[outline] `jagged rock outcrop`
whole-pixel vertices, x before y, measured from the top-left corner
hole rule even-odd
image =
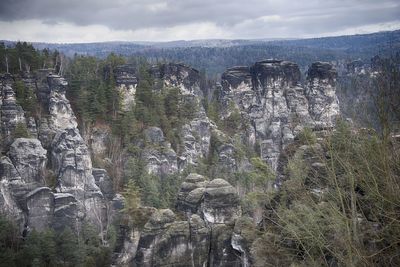
[[[17,104],[16,99],[15,93],[12,87],[14,82],[13,78],[10,74],[6,74],[0,77],[1,82],[0,86],[1,118],[1,128],[2,140],[5,147],[6,147],[12,143],[14,131],[18,123],[19,124],[25,125],[25,114],[21,106]]]
[[[10,77],[2,79],[1,97],[2,132],[10,138],[7,156],[0,159],[0,210],[17,221],[25,228],[41,231],[51,228],[61,232],[66,226],[79,233],[81,225],[87,222],[96,227],[102,238],[109,221],[119,218],[116,263],[140,266],[247,266],[252,262],[249,257],[250,239],[245,228],[251,226],[253,222],[237,223],[242,213],[237,189],[222,179],[207,180],[203,175],[190,174],[181,185],[176,204],[177,214],[170,210],[144,209],[145,218],[151,217],[139,233],[139,227],[133,229],[127,218],[120,219],[119,211],[124,209],[123,197],[114,193],[112,180],[105,169],[93,168],[91,158],[98,157],[104,161],[112,133],[109,128],[100,126],[86,133],[86,143],[79,130],[76,117],[66,96],[68,85],[65,79],[46,70],[41,70],[36,77],[36,93],[45,114],[38,119],[28,118],[27,129],[34,139],[13,139],[12,132],[18,122],[26,123],[23,111],[16,103]],[[173,87],[179,88],[183,100],[193,104],[193,113],[181,127],[179,148],[175,151],[159,127],[149,127],[145,129],[143,138],[133,145],[140,147],[142,160],[146,162],[147,172],[160,177],[182,171],[186,166],[202,164],[201,158],[217,156],[217,176],[219,171],[229,173],[252,170],[252,166],[246,156],[239,158],[240,148],[236,144],[243,141],[243,145],[260,144],[261,157],[277,169],[279,157],[305,126],[317,130],[332,127],[339,110],[335,91],[337,73],[329,63],[314,63],[308,71],[305,86],[301,85],[301,74],[297,65],[288,61],[267,60],[255,63],[253,67],[237,67],[229,69],[223,74],[221,91],[218,99],[223,108],[220,113],[223,120],[238,111],[245,127],[235,136],[222,132],[207,116],[202,105],[203,93],[199,72],[182,64],[162,64],[152,68],[150,72],[156,83],[154,90],[166,90]],[[136,71],[130,64],[114,68],[114,76],[123,100],[122,111],[127,111],[134,102],[138,80]],[[34,84],[30,75],[25,82],[29,88]],[[129,152],[125,151],[121,161],[130,157]]]
[[[204,96],[200,88],[200,75],[197,70],[183,64],[175,63],[160,64],[162,65],[153,66],[150,71],[153,77],[158,80],[158,87],[160,90],[165,87],[168,88],[175,87],[179,88],[182,95],[187,96],[196,96],[201,99]]]
[[[127,111],[133,105],[135,100],[136,88],[138,84],[138,79],[136,69],[133,65],[127,64],[125,65],[120,65],[114,69],[114,75],[117,87],[118,93],[119,91],[121,97],[122,103],[121,103],[123,111]]]
[[[337,73],[331,64],[322,62],[317,62],[312,64],[307,73],[307,82],[305,94],[308,100],[309,106],[309,112],[315,123],[314,127],[319,128],[333,127],[336,119],[339,113],[339,106],[338,99],[336,95],[336,85]]]
[[[50,116],[50,124],[52,128],[59,130],[70,128],[77,129],[78,124],[69,102],[65,95],[68,83],[65,79],[57,75],[50,74],[47,78],[48,87],[50,91],[48,97],[48,109]]]
[[[247,138],[253,145],[257,139],[260,143],[262,159],[267,160],[276,171],[280,153],[304,127],[332,127],[335,117],[339,114],[338,103],[335,93],[336,72],[329,63],[316,63],[311,66],[308,73],[307,83],[305,88],[300,85],[300,70],[295,63],[277,60],[266,60],[256,63],[251,67],[237,67],[229,69],[222,75],[222,90],[220,96],[221,104],[225,107],[222,114],[226,119],[233,111],[231,106],[240,111],[243,118],[249,120],[252,128]]]
[[[17,171],[11,161],[8,157],[3,156],[0,160],[0,212],[14,221],[19,227],[21,231],[24,229],[25,223],[25,217],[23,212],[18,202],[18,197],[16,194],[17,192],[21,195],[20,191],[18,190],[23,184],[19,175]],[[24,194],[24,192],[21,193]]]
[[[188,165],[197,165],[200,159],[208,156],[210,144],[212,129],[216,127],[215,125],[204,113],[200,112],[198,116],[188,123],[183,125],[181,133],[183,138],[183,148],[179,158],[179,168],[182,169]]]
[[[155,88],[160,91],[166,88],[179,88],[180,93],[183,97],[182,101],[190,104],[193,108],[192,118],[182,126],[181,133],[183,146],[178,156],[178,166],[180,170],[184,169],[187,165],[197,165],[199,159],[207,156],[208,154],[211,134],[211,130],[216,127],[209,119],[206,115],[201,102],[203,98],[203,93],[201,89],[201,78],[199,72],[196,70],[183,64],[169,63],[151,67],[153,68],[150,71],[156,82]]]
[[[239,251],[235,251],[231,244],[231,238],[235,221],[240,214],[239,199],[233,187],[226,180],[218,179],[209,181],[203,176],[193,173],[187,176],[180,189],[176,205],[177,210],[185,214],[186,220],[182,221],[176,219],[176,215],[170,210],[160,210],[154,213],[145,226],[141,234],[135,259],[136,266],[240,266]]]
[[[21,78],[28,90],[35,90],[46,115],[41,118],[38,128],[34,119],[30,118],[27,127],[33,138],[18,138],[13,140],[12,132],[19,121],[25,124],[24,112],[16,103],[11,76],[1,77],[2,113],[2,133],[9,137],[8,141],[11,145],[7,148],[9,157],[3,157],[0,162],[1,178],[0,186],[1,190],[0,206],[2,213],[14,218],[21,225],[21,229],[42,231],[52,227],[58,231],[68,227],[75,231],[79,231],[80,225],[86,221],[97,227],[98,231],[102,235],[108,220],[107,200],[112,202],[114,195],[110,178],[104,170],[93,170],[89,150],[79,132],[76,118],[66,97],[67,82],[61,77],[53,74],[48,70],[40,70],[35,78],[30,74]],[[51,164],[47,165],[48,157]]]
[[[208,263],[209,238],[209,230],[198,215],[192,215],[188,221],[177,221],[173,212],[169,209],[156,211],[145,226],[140,238],[139,244],[134,266],[204,266]]]
[[[69,128],[57,133],[52,143],[52,149],[51,153],[52,157],[52,168],[55,172],[58,181],[57,190],[60,192],[74,193],[79,199],[83,199],[84,192],[88,190],[94,191],[98,190],[92,172],[91,160],[89,152],[80,135],[77,128]]]
[[[34,229],[38,231],[42,231],[52,226],[52,221],[54,209],[54,197],[50,188],[44,186],[46,182],[43,176],[44,167],[46,160],[45,150],[41,147],[40,142],[36,139],[31,139],[19,138],[11,145],[10,154],[11,159],[3,156],[0,162],[0,188],[1,192],[0,201],[1,213],[10,217],[20,225],[20,230],[26,229],[29,230]]]
[[[92,171],[92,164],[89,150],[78,130],[76,118],[73,112],[69,102],[65,95],[66,90],[68,83],[61,77],[56,75],[50,74],[47,80],[49,88],[49,95],[48,110],[50,115],[49,128],[55,131],[55,135],[50,145],[50,149],[52,168],[55,174],[57,183],[56,189],[58,193],[67,193],[72,194],[76,201],[78,208],[78,218],[80,221],[87,220],[97,227],[100,232],[104,231],[107,220],[107,215],[106,200],[96,183]],[[74,218],[69,219],[74,220]]]
[[[203,221],[196,215],[192,216],[189,221],[175,221],[175,214],[169,209],[156,211],[145,226],[140,238],[138,251],[135,260],[135,266],[203,266],[207,263],[208,241],[208,230],[205,226]]]

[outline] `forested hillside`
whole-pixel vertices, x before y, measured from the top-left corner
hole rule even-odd
[[[350,61],[359,59],[368,61],[376,55],[386,57],[395,56],[400,47],[400,30],[388,32],[382,32],[369,34],[294,40],[207,40],[163,42],[141,42],[135,43],[121,42],[75,44],[56,44],[36,43],[32,45],[37,49],[44,49],[57,50],[68,56],[79,55],[89,55],[104,58],[111,53],[128,57],[135,57],[142,56],[154,64],[158,62],[182,62],[205,72],[211,77],[221,74],[227,68],[238,65],[249,65],[258,60],[270,58],[283,58],[297,63],[304,72],[313,61],[337,61],[341,60]]]

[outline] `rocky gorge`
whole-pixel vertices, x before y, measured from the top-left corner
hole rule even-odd
[[[115,141],[115,133],[107,123],[94,123],[89,131],[80,124],[82,115],[76,111],[67,96],[71,86],[64,77],[56,75],[54,69],[40,69],[33,73],[23,73],[13,76],[7,73],[1,76],[0,100],[2,156],[0,162],[0,213],[17,224],[21,234],[25,237],[32,231],[42,232],[52,228],[57,234],[68,228],[79,235],[87,224],[92,225],[103,246],[110,246],[109,229],[114,227],[116,236],[113,244],[112,265],[117,266],[254,266],[252,244],[265,228],[268,210],[265,203],[248,213],[244,200],[247,193],[263,194],[279,191],[282,183],[286,178],[287,154],[305,153],[311,146],[296,147],[295,153],[291,149],[306,129],[320,137],[333,129],[341,115],[337,91],[338,74],[332,63],[314,62],[303,76],[296,62],[270,59],[257,62],[251,66],[239,66],[227,69],[222,75],[220,83],[214,86],[215,93],[210,97],[202,84],[199,71],[183,64],[164,63],[145,69],[151,83],[151,92],[173,102],[176,98],[167,98],[170,92],[176,93],[180,100],[176,107],[185,114],[174,123],[179,126],[167,132],[165,125],[141,125],[142,132],[130,140],[126,147]],[[118,173],[133,173],[120,177],[134,177],[140,166],[144,168],[141,177],[151,177],[160,183],[172,178],[178,184],[173,206],[156,208],[139,203],[135,210],[141,213],[141,226],[128,216],[129,196],[124,189],[116,186]],[[140,105],[141,73],[133,64],[122,64],[113,69],[114,89],[121,99],[119,115],[128,117],[130,112]],[[16,79],[21,81],[24,88],[37,98],[37,113],[24,111],[16,98]],[[266,173],[258,174],[259,169],[266,170],[273,176],[263,187],[255,182],[247,187],[232,179],[243,180],[247,177],[265,177]],[[213,118],[204,103],[209,97],[217,104],[218,122]],[[309,164],[323,172],[325,165],[316,160]],[[145,188],[141,188],[140,195],[149,195]],[[167,107],[165,113],[176,114]],[[312,190],[323,190],[316,187]]]

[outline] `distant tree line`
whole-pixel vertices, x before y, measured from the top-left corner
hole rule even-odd
[[[22,72],[28,72],[42,68],[53,68],[59,71],[63,66],[63,56],[56,50],[52,51],[46,48],[42,50],[38,50],[34,48],[32,44],[25,42],[18,42],[11,46],[7,46],[2,42],[0,42],[0,72],[6,72],[14,74]]]

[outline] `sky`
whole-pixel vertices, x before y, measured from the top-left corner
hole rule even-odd
[[[0,0],[0,40],[19,40],[41,42],[74,43],[113,41],[158,41],[212,39],[253,39],[276,38],[303,38],[367,33],[400,29],[400,0],[235,0]]]

